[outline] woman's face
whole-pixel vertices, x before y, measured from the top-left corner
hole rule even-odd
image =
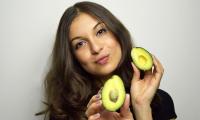
[[[96,19],[88,14],[84,13],[80,13],[73,21],[70,27],[70,33],[69,33],[71,45],[74,51],[75,56],[83,68],[88,72],[96,76],[104,77],[110,75],[117,67],[122,55],[120,45],[113,34],[107,28],[104,23],[101,22]]]

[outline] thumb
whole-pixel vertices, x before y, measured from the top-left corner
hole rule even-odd
[[[130,107],[129,109],[130,103],[130,95],[128,94],[126,94],[126,96],[123,106],[120,108],[120,112],[121,116],[126,117],[130,115]]]
[[[133,64],[135,63],[131,63],[133,70],[133,78],[132,83],[136,81],[140,80],[140,70]]]

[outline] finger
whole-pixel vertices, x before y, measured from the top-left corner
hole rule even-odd
[[[132,63],[131,62],[133,69],[134,74],[133,72],[133,78],[132,82],[140,80],[140,72],[138,68]]]
[[[155,68],[154,69],[153,73],[155,77],[155,79],[158,81],[156,82],[160,82],[161,79],[164,72],[164,69],[162,65],[158,59],[154,56],[153,55],[153,60]]]
[[[92,97],[87,105],[87,109],[88,107],[89,106],[93,103],[101,99],[101,94],[97,93],[99,94],[95,95]]]
[[[100,117],[100,113],[97,113],[88,117],[88,120],[98,120]]]
[[[153,75],[152,70],[153,69],[146,71],[145,74],[144,79],[147,80],[151,79]]]
[[[158,59],[154,56],[153,55],[153,60],[155,68],[154,73],[160,75],[162,75],[164,73],[164,69],[162,65]]]
[[[130,113],[130,107],[129,109],[130,103],[130,96],[131,95],[127,94],[126,95],[125,101],[123,105],[120,109],[120,112],[121,116],[125,117],[129,115]]]
[[[88,108],[85,113],[87,117],[100,112],[102,110],[102,106],[100,105],[102,105],[102,101],[101,100],[97,100],[99,101],[93,103],[89,106],[88,107]]]

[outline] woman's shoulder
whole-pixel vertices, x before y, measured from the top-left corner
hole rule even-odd
[[[159,89],[157,90],[157,94],[159,97],[159,107],[158,105],[155,111],[155,112],[158,111],[156,112],[160,114],[158,115],[159,114],[155,115],[159,117],[157,118],[162,118],[161,117],[164,119],[168,120],[173,118],[177,118],[177,115],[176,114],[173,100],[169,93],[161,89]],[[161,119],[157,119],[159,120]]]
[[[160,97],[162,102],[164,102],[169,104],[173,104],[173,100],[169,93],[161,89],[159,89],[158,88],[157,93]]]

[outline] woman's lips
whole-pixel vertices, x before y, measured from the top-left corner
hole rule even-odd
[[[107,63],[109,58],[108,54],[107,56],[102,57],[97,60],[96,63],[99,64],[103,65]]]

